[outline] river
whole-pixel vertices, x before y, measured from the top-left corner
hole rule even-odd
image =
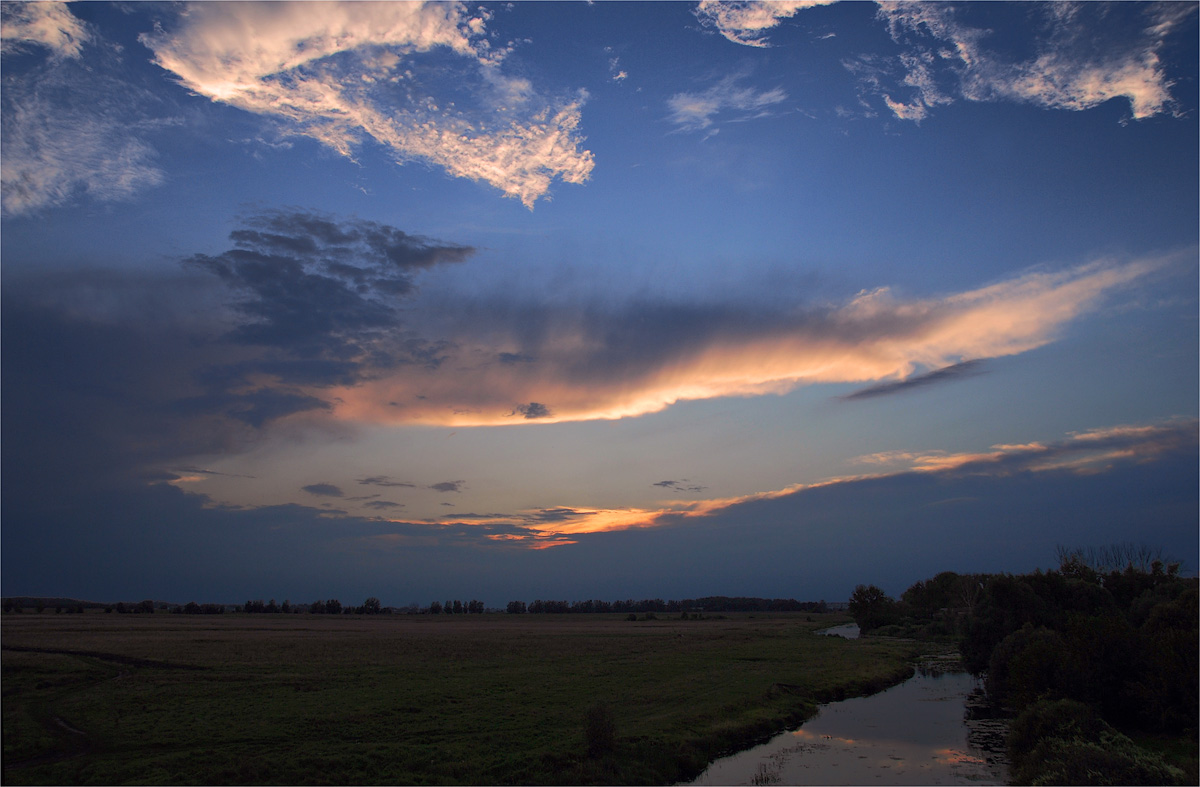
[[[875,695],[826,704],[798,729],[787,731],[754,748],[714,761],[692,785],[967,785],[1004,785],[1008,767],[1004,751],[1005,722],[989,714],[979,681],[966,672],[945,669],[934,662],[919,666],[915,675],[907,681]],[[856,637],[858,628],[850,625],[826,633]]]

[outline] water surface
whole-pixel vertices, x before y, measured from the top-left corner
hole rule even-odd
[[[1005,783],[1007,766],[1003,751],[1004,723],[988,715],[977,680],[967,673],[924,669],[904,683],[870,697],[854,698],[822,706],[818,714],[798,729],[781,734],[765,744],[716,761],[692,784],[703,785],[819,784],[824,785],[997,785]]]

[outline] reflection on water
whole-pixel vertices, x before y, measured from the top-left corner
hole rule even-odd
[[[1003,751],[1005,722],[988,713],[977,681],[967,673],[923,668],[907,682],[870,697],[855,698],[823,706],[818,715],[796,730],[783,733],[765,744],[714,762],[693,784],[702,785],[749,785],[774,784],[871,785],[1005,784],[1007,765]]]

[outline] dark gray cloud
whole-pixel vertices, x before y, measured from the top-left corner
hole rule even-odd
[[[239,247],[291,254],[324,265],[347,264],[365,278],[380,270],[393,269],[400,272],[431,267],[444,263],[463,262],[476,252],[473,247],[448,243],[404,232],[393,227],[370,221],[356,220],[339,221],[331,217],[296,209],[261,211],[242,220],[245,228],[231,233],[231,238]]]
[[[318,496],[335,497],[344,497],[344,492],[338,486],[328,483],[316,483],[304,486],[303,485],[302,490],[310,494]]]
[[[179,472],[184,472],[194,474],[228,477],[256,479],[256,476],[244,474],[230,473],[221,472],[194,466],[182,466],[175,469]]]
[[[395,286],[379,283],[400,277],[410,280],[419,270],[468,258],[472,249],[416,236],[372,222],[334,220],[301,211],[275,211],[248,217],[232,235],[232,247],[222,254],[193,256],[171,272],[81,270],[41,272],[31,261],[5,259],[20,273],[6,273],[0,309],[0,341],[4,360],[3,413],[5,483],[52,498],[66,484],[93,488],[121,479],[166,480],[169,468],[182,457],[241,451],[258,439],[262,428],[291,415],[328,412],[333,404],[319,392],[326,386],[348,386],[404,365],[437,366],[448,344],[422,341],[401,322]]]
[[[364,485],[373,485],[387,487],[404,487],[415,488],[416,484],[394,481],[387,476],[374,476],[372,477],[358,479],[357,483]]]
[[[520,414],[527,419],[537,419],[549,417],[552,413],[546,405],[538,402],[532,402],[516,406],[510,415]]]
[[[582,513],[576,509],[565,507],[556,507],[558,508],[542,509],[529,513],[523,514],[521,518],[526,521],[540,523],[550,523],[566,521],[576,518]]]
[[[452,492],[456,493],[461,491],[465,481],[460,480],[454,481],[447,481],[431,484],[428,488],[435,491],[446,493]]]
[[[976,376],[987,372],[983,360],[968,360],[899,381],[884,383],[867,387],[839,397],[843,401],[851,401],[895,394],[914,389]]]
[[[691,483],[688,479],[683,479],[678,481],[672,480],[667,480],[654,483],[653,486],[660,487],[674,491],[681,492],[697,493],[707,490],[706,486]]]
[[[365,507],[382,510],[384,509],[399,508],[405,507],[401,504],[389,501],[378,500],[365,503]]]
[[[244,224],[262,229],[238,229],[230,234],[235,247],[217,255],[193,255],[186,263],[215,275],[240,296],[232,307],[244,318],[227,335],[232,342],[284,351],[283,355],[266,359],[259,365],[272,364],[268,372],[293,381],[323,380],[343,385],[362,364],[384,367],[402,363],[437,364],[441,358],[439,346],[423,344],[410,336],[398,343],[397,299],[411,294],[415,288],[410,272],[440,263],[464,261],[474,250],[410,236],[394,228],[363,221],[337,222],[305,212],[275,212],[244,219]]]

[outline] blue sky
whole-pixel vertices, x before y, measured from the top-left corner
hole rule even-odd
[[[1055,547],[1144,542],[1197,567],[1198,236],[1197,17],[1195,4],[662,3],[403,3],[3,4],[3,444],[2,592],[108,599],[380,598],[394,605],[463,596],[488,600],[730,594],[839,600],[862,581],[896,592],[939,571],[1023,571],[1052,564]]]

